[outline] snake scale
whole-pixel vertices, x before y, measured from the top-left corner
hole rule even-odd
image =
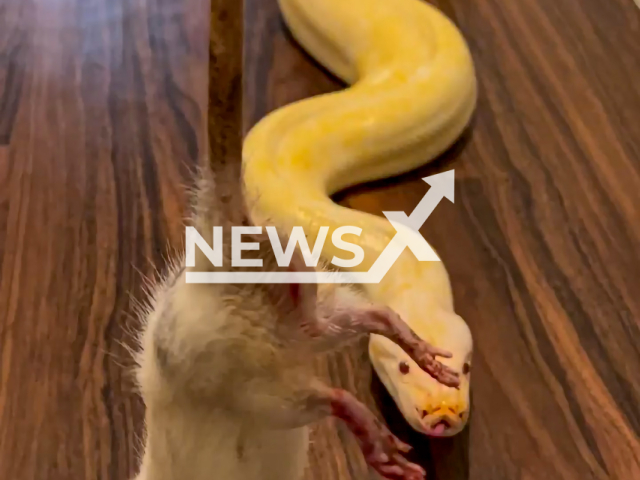
[[[347,89],[294,102],[267,115],[247,134],[243,147],[243,181],[252,219],[256,225],[276,224],[290,231],[295,226],[303,226],[309,245],[314,245],[321,226],[329,226],[328,239],[336,228],[344,225],[361,227],[362,233],[355,242],[365,250],[365,259],[354,271],[368,270],[397,232],[389,221],[381,217],[340,206],[331,199],[332,194],[355,185],[408,172],[432,160],[453,145],[467,127],[476,106],[477,86],[473,62],[467,45],[460,31],[440,10],[420,0],[278,0],[282,16],[294,39],[316,60],[348,85]],[[372,365],[409,425],[428,436],[454,436],[467,424],[470,407],[469,389],[473,342],[467,323],[455,313],[449,276],[442,261],[419,262],[407,248],[380,283],[361,285],[371,300],[394,309],[424,340],[453,354],[441,361],[461,372],[460,389],[445,387],[419,368],[398,345],[375,334],[370,338],[369,355]],[[344,252],[329,242],[324,245],[320,258],[344,257]]]

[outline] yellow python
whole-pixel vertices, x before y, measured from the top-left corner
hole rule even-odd
[[[397,232],[387,219],[339,206],[329,196],[350,186],[411,171],[442,153],[460,137],[476,108],[477,86],[473,62],[464,39],[453,23],[437,9],[419,0],[278,0],[285,21],[296,41],[323,65],[351,86],[345,90],[308,99],[278,109],[260,121],[248,134],[243,145],[243,181],[253,221],[258,225],[276,224],[290,231],[295,226],[302,226],[312,248],[321,226],[329,226],[328,240],[336,228],[346,225],[363,229],[357,242],[366,252],[365,260],[352,270],[367,271]],[[430,436],[452,436],[466,425],[470,405],[469,390],[472,336],[466,323],[454,311],[449,278],[442,262],[419,262],[407,248],[379,284],[361,285],[371,300],[394,309],[422,338],[454,355],[441,361],[461,372],[460,389],[445,387],[420,369],[397,344],[375,334],[370,341],[369,354],[372,364],[410,426]],[[329,263],[334,255],[343,259],[346,253],[325,241],[321,257]]]

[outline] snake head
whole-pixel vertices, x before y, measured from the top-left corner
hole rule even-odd
[[[369,347],[370,358],[376,372],[405,419],[414,430],[433,437],[449,437],[455,435],[464,429],[468,421],[470,408],[470,388],[472,353],[472,338],[469,328],[461,318],[452,313],[444,313],[435,321],[429,320],[425,332],[415,331],[434,345],[452,353],[452,357],[438,359],[444,364],[459,372],[460,383],[458,388],[447,387],[422,370],[399,346],[386,338],[378,336],[372,336]],[[418,323],[410,322],[413,326]]]

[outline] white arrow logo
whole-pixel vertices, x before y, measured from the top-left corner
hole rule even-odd
[[[368,272],[266,272],[262,271],[250,272],[186,272],[186,283],[360,283],[379,283],[388,272],[407,246],[419,261],[440,261],[439,257],[418,231],[444,197],[454,203],[454,170],[422,178],[431,187],[408,217],[405,212],[399,211],[382,212],[396,230],[396,234],[372,266]]]
[[[432,186],[427,193],[415,208],[409,217],[403,212],[397,211],[383,212],[387,219],[393,224],[401,223],[416,231],[422,227],[435,208],[444,197],[448,198],[454,204],[454,170],[449,171],[423,178],[422,180]]]

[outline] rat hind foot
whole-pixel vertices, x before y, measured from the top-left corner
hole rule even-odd
[[[385,479],[394,480],[424,480],[426,473],[419,465],[410,462],[402,455],[411,451],[411,447],[405,444],[392,434],[373,414],[369,409],[350,394],[343,390],[336,389],[331,391],[331,404],[333,416],[342,420],[356,437],[367,463]]]
[[[270,428],[279,429],[297,428],[330,416],[337,418],[344,422],[356,438],[367,463],[387,480],[424,480],[425,472],[421,467],[408,461],[403,455],[412,449],[393,435],[364,404],[347,391],[330,387],[317,378],[304,375],[297,375],[292,372],[281,372],[278,376],[252,380],[251,388],[245,390],[237,389],[241,394],[234,398],[233,407],[248,421],[259,422]]]

